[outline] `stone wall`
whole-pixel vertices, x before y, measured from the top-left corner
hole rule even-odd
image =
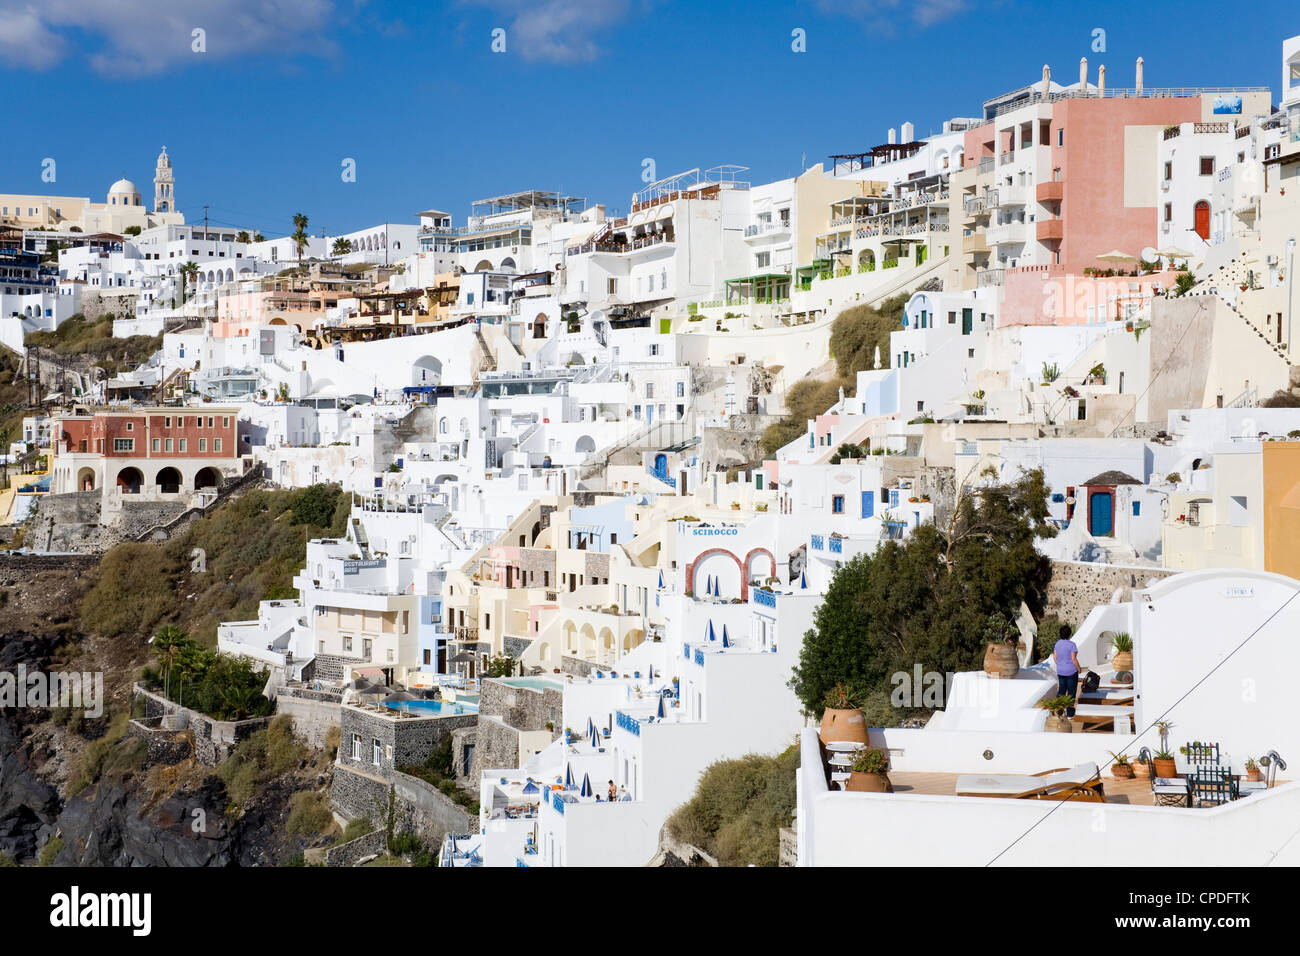
[[[444,738],[458,728],[475,725],[477,714],[439,717],[398,718],[363,710],[350,705],[340,707],[341,741],[337,762],[342,766],[387,776],[398,767],[423,764]],[[353,759],[353,734],[360,736],[360,759]],[[381,760],[377,766],[373,759],[373,742],[380,740]]]
[[[1172,570],[1152,567],[1131,567],[1089,562],[1052,561],[1052,577],[1047,590],[1047,614],[1054,614],[1075,628],[1080,626],[1095,605],[1111,603],[1118,591],[1118,602],[1131,600],[1132,590],[1144,588],[1148,581],[1162,579],[1176,573]]]
[[[386,830],[381,827],[362,836],[347,842],[327,848],[324,854],[324,866],[329,867],[347,867],[356,866],[362,859],[383,853],[386,848]]]
[[[314,659],[314,679],[342,683],[347,679],[351,668],[364,663],[359,659],[335,655],[317,654]]]
[[[146,742],[146,757],[148,765],[171,765],[188,758],[192,752],[188,733],[182,732],[175,732],[163,730],[160,725],[161,718],[130,720],[128,727],[128,735]]]
[[[767,457],[762,449],[761,441],[763,433],[769,425],[781,420],[781,416],[739,413],[729,417],[727,427],[706,427],[701,430],[700,456],[707,472],[741,466],[761,461]]]
[[[390,794],[393,800],[394,832],[414,831],[429,848],[436,850],[449,832],[478,832],[479,820],[427,782],[400,772],[394,772],[385,776],[349,768],[340,762],[336,767],[331,788],[331,802],[335,809],[350,819],[365,817],[380,826],[381,837],[387,822]]]
[[[215,767],[229,757],[238,744],[269,723],[271,718],[256,718],[239,721],[220,721],[175,703],[149,691],[138,683],[133,686],[133,698],[138,697],[144,700],[144,718],[159,718],[166,714],[178,714],[184,716],[188,730],[192,735],[195,755],[199,762],[206,766]],[[150,726],[150,720],[140,722],[145,726]]]
[[[480,780],[483,769],[516,768],[519,763],[520,737],[519,729],[509,726],[499,716],[479,714],[475,745],[468,777],[471,781]]]
[[[312,699],[307,696],[289,693],[282,689],[276,696],[276,713],[288,714],[293,722],[294,734],[314,749],[323,750],[325,746],[325,738],[329,728],[340,726],[340,715],[341,705],[338,700]]]
[[[470,766],[465,763],[465,747],[472,747],[477,750],[477,727],[463,728],[452,732],[452,772],[459,779],[469,779]]]
[[[43,496],[40,500],[27,538],[28,546],[34,549],[51,552],[100,553],[125,540],[133,539],[184,514],[188,508],[188,501],[124,501],[118,514],[109,516],[108,522],[102,512],[102,491],[95,491]]]
[[[488,678],[481,681],[478,713],[500,716],[508,725],[520,730],[531,731],[545,730],[548,722],[553,724],[553,736],[557,738],[563,711],[563,692],[557,689],[536,689],[512,686],[497,679]]]

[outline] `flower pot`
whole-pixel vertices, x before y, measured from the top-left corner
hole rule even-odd
[[[893,793],[892,784],[887,774],[851,772],[845,787],[847,791],[858,792]]]
[[[1133,779],[1135,776],[1134,766],[1127,764],[1122,765],[1116,764],[1111,767],[1111,775],[1117,779]]]
[[[1161,778],[1173,778],[1177,776],[1176,764],[1175,759],[1153,758],[1153,770],[1156,777]]]
[[[1264,776],[1262,771],[1257,769],[1255,770],[1246,771],[1246,777],[1247,781],[1256,782],[1263,780]]]
[[[1151,764],[1141,761],[1134,761],[1132,767],[1135,776],[1141,778],[1148,778],[1151,774]]]
[[[992,677],[1002,679],[1013,679],[1018,675],[1019,665],[1017,650],[1014,645],[1000,643],[987,645],[983,668],[985,673]]]
[[[859,709],[837,709],[827,708],[822,719],[819,734],[819,738],[823,744],[835,742],[869,743],[865,718]]]
[[[1069,719],[1049,714],[1046,719],[1044,728],[1045,732],[1072,733],[1072,725]]]
[[[1133,667],[1133,657],[1132,652],[1125,651],[1123,652],[1115,652],[1111,658],[1111,662],[1116,672],[1131,671]]]

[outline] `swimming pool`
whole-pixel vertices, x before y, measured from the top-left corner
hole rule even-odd
[[[508,686],[529,689],[538,691],[545,690],[563,690],[563,682],[551,677],[534,676],[526,677],[500,678],[499,682]]]
[[[477,706],[464,703],[447,702],[434,700],[416,700],[412,701],[391,702],[385,704],[388,708],[421,716],[449,716],[477,714]]]

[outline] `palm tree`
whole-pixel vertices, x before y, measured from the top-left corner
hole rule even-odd
[[[259,232],[255,232],[253,238],[253,242],[260,243],[265,241],[264,235]]]
[[[295,226],[295,231],[290,237],[296,246],[299,263],[301,265],[303,251],[308,243],[308,237],[307,233],[308,219],[306,214],[298,213],[293,216],[293,222]]]
[[[250,237],[248,231],[240,231],[236,237],[236,241],[240,243],[247,244],[250,242]]]
[[[343,256],[349,254],[352,250],[352,244],[350,240],[346,238],[340,237],[334,240],[332,250],[333,256]]]
[[[196,282],[199,268],[193,261],[188,261],[177,269],[181,279],[181,300],[183,305],[186,300],[186,286],[187,280]]]

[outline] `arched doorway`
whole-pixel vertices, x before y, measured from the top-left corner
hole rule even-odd
[[[210,467],[205,467],[198,472],[195,476],[194,484],[196,489],[217,488],[221,483],[221,476],[217,469]]]
[[[95,472],[92,468],[84,467],[78,471],[77,480],[77,491],[92,491],[95,487]]]
[[[416,386],[439,384],[441,379],[442,363],[437,357],[425,355],[416,360],[412,367],[412,384]]]
[[[167,494],[174,494],[179,493],[181,484],[181,473],[174,467],[169,466],[162,469],[157,473],[155,481],[160,493]]]
[[[139,494],[143,483],[143,475],[138,468],[128,467],[119,471],[115,482],[122,494]]]
[[[575,452],[581,454],[589,454],[595,451],[596,447],[594,439],[588,435],[584,435],[579,437],[575,444]]]
[[[546,336],[546,318],[545,314],[539,314],[535,319],[533,323],[533,337],[536,339],[544,339]]]
[[[1210,234],[1210,205],[1208,201],[1202,200],[1196,203],[1194,207],[1194,212],[1195,232],[1203,239],[1208,241]]]

